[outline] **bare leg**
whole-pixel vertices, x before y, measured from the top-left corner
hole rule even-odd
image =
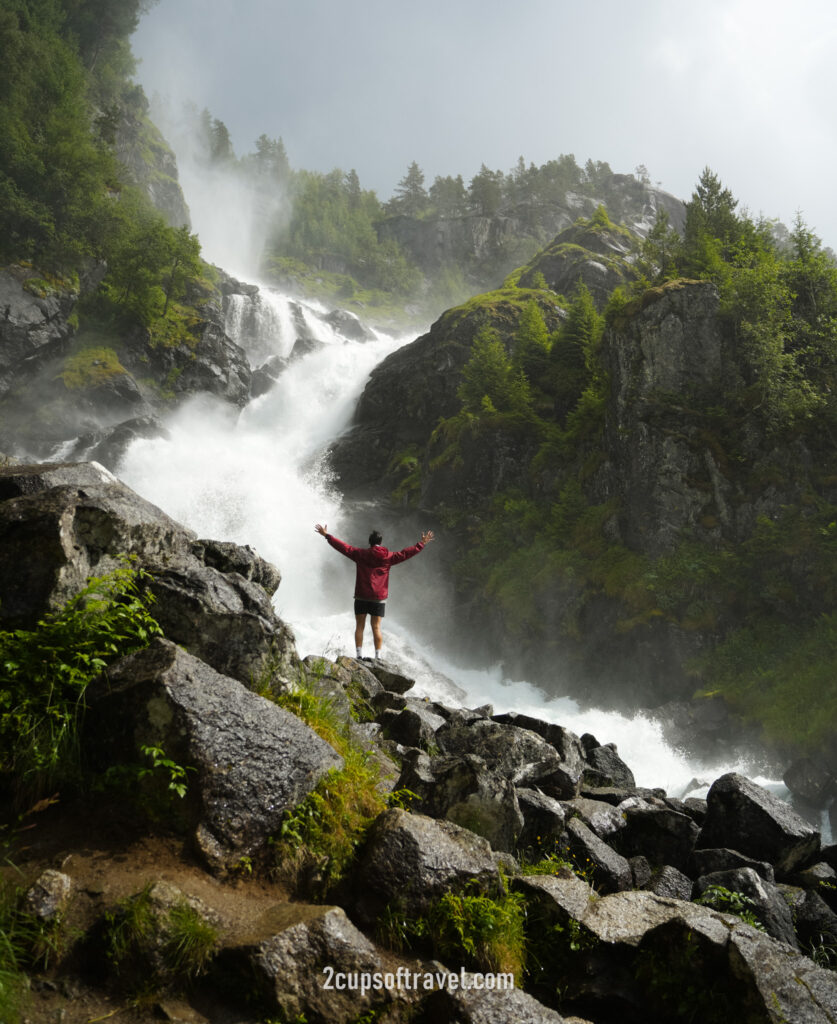
[[[356,622],[355,639],[356,649],[362,649],[363,639],[366,621],[366,614],[355,614]],[[373,636],[374,634],[374,620],[373,622]]]
[[[370,622],[373,636],[374,646],[377,653],[382,649],[382,616],[371,615]]]

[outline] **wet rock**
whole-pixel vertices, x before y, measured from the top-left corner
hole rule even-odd
[[[664,865],[649,878],[642,888],[661,896],[685,900],[690,900],[692,892],[693,884],[691,879],[676,868],[670,865]]]
[[[469,723],[453,721],[447,723],[436,732],[436,742],[443,753],[454,755],[474,754],[482,758],[516,785],[525,786],[535,783],[548,792],[548,779],[563,767],[556,749],[535,733],[512,725],[503,725],[491,720],[479,718]]]
[[[353,688],[367,700],[371,700],[386,689],[377,676],[366,664],[346,656],[340,656],[335,664],[349,673],[349,687]]]
[[[343,309],[335,309],[322,319],[333,328],[336,333],[349,340],[358,341],[374,340],[375,336],[373,332],[366,327],[355,314]]]
[[[227,945],[220,966],[228,975],[239,975],[241,980],[266,1008],[271,1016],[290,1021],[304,1020],[316,1024],[347,1024],[392,1002],[393,993],[382,986],[360,992],[360,976],[377,974],[388,970],[372,943],[354,926],[342,909],[336,907],[286,904],[269,908],[255,926],[254,934]]]
[[[740,893],[752,901],[752,913],[760,920],[768,934],[798,949],[797,941],[789,908],[776,886],[760,877],[752,868],[746,868],[717,872],[700,877],[694,882],[694,898],[704,896],[711,887],[721,887],[733,893]],[[718,910],[725,911],[729,909],[720,901],[716,902],[712,901],[712,905]]]
[[[630,865],[624,857],[614,851],[577,817],[568,820],[561,842],[568,856],[585,876],[591,878],[596,887],[604,892],[614,892],[630,888],[633,880]]]
[[[585,785],[604,786],[611,786],[616,788],[631,789],[636,785],[633,773],[617,753],[615,744],[606,744],[586,750],[586,758],[588,766],[584,771],[583,780]]]
[[[421,707],[411,706],[398,711],[394,710],[384,711],[378,718],[386,738],[401,744],[426,750],[435,745],[435,734],[439,727],[444,724],[444,719]]]
[[[170,438],[169,432],[158,418],[152,415],[142,415],[122,420],[116,426],[90,436],[80,438],[68,458],[82,458],[100,463],[115,472],[128,449],[137,439]],[[120,408],[119,412],[124,415],[125,410]]]
[[[0,528],[0,622],[30,628],[42,615],[60,608],[86,585],[89,576],[102,576],[122,566],[122,555],[136,556],[138,566],[153,574],[149,586],[155,597],[154,616],[172,641],[182,644],[220,671],[250,685],[266,674],[287,678],[295,675],[296,653],[292,632],[277,618],[263,583],[274,583],[279,572],[243,547],[196,540],[195,535],[127,487],[97,463],[32,465],[0,468]],[[246,580],[238,571],[221,571],[204,563],[203,558],[251,573],[253,580]]]
[[[234,543],[209,539],[200,539],[194,542],[193,550],[198,558],[206,565],[223,573],[237,573],[246,580],[260,586],[269,596],[273,596],[281,583],[281,574],[278,568],[258,555],[249,545],[239,545]]]
[[[759,860],[770,860],[778,874],[786,874],[809,861],[820,848],[820,833],[776,796],[745,777],[735,773],[728,773],[714,782],[707,796],[708,812],[696,844],[700,848],[730,848]]]
[[[807,889],[819,889],[827,887],[837,890],[837,871],[830,865],[821,861],[801,871],[795,873],[787,879],[792,884]]]
[[[633,887],[639,889],[645,889],[652,878],[653,872],[647,860],[644,856],[639,855],[629,858],[629,862],[633,879]]]
[[[384,665],[373,662],[369,667],[370,671],[378,680],[385,690],[399,694],[403,694],[410,690],[415,685],[415,680],[403,675]]]
[[[396,789],[407,789],[419,797],[413,808],[426,815],[451,821],[487,839],[493,849],[511,853],[515,850],[524,821],[514,787],[504,775],[490,768],[484,760],[474,755],[429,757],[412,754],[405,758]]]
[[[315,352],[320,351],[327,347],[326,343],[316,338],[312,335],[306,336],[299,336],[295,341],[288,359],[289,363],[295,362]]]
[[[220,672],[256,688],[277,675],[284,680],[293,675],[296,660],[295,643],[292,631],[276,617],[268,595],[262,587],[236,574],[223,574],[212,568],[199,566],[184,571],[156,570],[148,587],[155,596],[154,615],[167,636],[184,646]]]
[[[257,398],[271,390],[273,386],[278,380],[288,365],[289,361],[278,355],[274,355],[252,372],[250,383],[250,398]]]
[[[800,947],[810,955],[820,947],[837,947],[837,916],[820,895],[816,892],[781,883],[777,889],[789,907]]]
[[[561,802],[535,789],[517,788],[516,793],[519,807],[523,817],[523,826],[518,841],[518,852],[527,859],[532,860],[557,852],[559,839],[564,829],[566,814],[564,806]]]
[[[185,800],[172,802],[170,825],[194,834],[199,851],[214,870],[221,871],[256,853],[278,829],[284,812],[301,801],[329,769],[343,765],[340,756],[299,719],[209,667],[172,643],[158,638],[146,649],[114,663],[86,692],[89,705],[84,724],[84,747],[95,767],[102,769],[130,761],[143,763],[142,745],[158,747],[175,763],[187,768]]]
[[[681,871],[686,871],[699,831],[698,827],[690,817],[666,807],[642,806],[627,806],[624,811],[626,827],[620,838],[624,848],[631,855],[644,855],[652,865],[671,865]]]
[[[745,867],[751,868],[765,880],[772,883],[775,881],[775,873],[771,864],[765,861],[759,861],[747,857],[735,850],[723,849],[693,849],[690,860],[689,871],[694,878],[720,871],[734,870]]]
[[[697,1019],[787,1021],[824,1024],[837,1012],[837,986],[831,973],[821,969],[786,944],[765,935],[732,916],[690,903],[637,890],[591,899],[580,892],[571,903],[566,894],[553,900],[554,921],[565,925],[574,920],[575,949],[563,996],[565,1004],[584,1005],[591,1019],[677,1020],[681,1018],[683,991],[689,991],[689,1012]],[[558,941],[566,936],[566,930],[554,933]]]
[[[378,817],[372,827],[352,880],[356,911],[361,922],[370,926],[389,905],[398,905],[407,915],[421,914],[448,889],[460,889],[467,885],[484,892],[497,892],[499,884],[498,856],[493,853],[487,840],[453,823],[391,808]]]
[[[68,875],[53,869],[46,869],[27,891],[24,900],[24,908],[41,922],[50,922],[61,918],[67,908],[73,889],[72,879]]]
[[[606,802],[581,797],[568,801],[561,801],[566,817],[577,816],[598,836],[605,841],[610,842],[614,836],[626,827],[626,820],[623,811]]]
[[[509,1024],[563,1024],[567,1019],[539,1002],[521,989],[512,987],[504,991],[476,988],[474,976],[467,973],[459,976],[459,982],[455,990],[448,988],[435,993],[421,1004],[426,1021],[432,1020],[436,1024]],[[486,980],[480,976],[479,984],[484,985]]]
[[[783,780],[793,795],[809,806],[816,808],[826,807],[837,790],[837,781],[831,771],[822,763],[812,758],[802,758],[793,762],[784,773]]]

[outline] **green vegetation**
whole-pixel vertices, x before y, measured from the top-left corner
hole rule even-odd
[[[380,942],[397,951],[417,950],[438,958],[447,964],[461,965],[470,970],[513,973],[518,984],[522,980],[527,951],[524,930],[526,911],[525,899],[521,894],[509,893],[503,885],[502,891],[495,896],[477,892],[445,892],[422,916],[410,917],[397,906],[388,907],[377,924]]]
[[[424,450],[412,448],[391,469],[399,498],[418,501],[440,471],[461,493],[437,510],[465,539],[456,576],[516,646],[536,645],[544,652],[583,648],[591,610],[606,597],[616,634],[649,631],[664,623],[703,637],[703,654],[687,666],[699,693],[722,693],[737,712],[762,724],[767,740],[786,748],[813,750],[837,727],[837,700],[833,684],[837,516],[837,264],[800,218],[784,236],[769,223],[738,212],[735,199],[707,168],[687,208],[686,231],[681,239],[662,215],[642,246],[635,268],[640,278],[615,290],[600,314],[583,284],[565,304],[567,315],[558,330],[545,329],[543,292],[517,286],[533,279],[530,266],[510,275],[501,290],[474,298],[441,318],[447,336],[470,348],[458,391],[461,412],[439,423]],[[705,510],[667,553],[652,556],[616,540],[622,508],[617,497],[604,497],[601,472],[611,440],[604,433],[611,383],[602,356],[604,331],[623,331],[631,318],[661,298],[695,280],[710,280],[720,291],[724,359],[723,388],[710,393],[653,394],[645,418],[703,459],[711,451],[731,508],[718,504],[716,478],[702,469],[687,485],[706,494]],[[492,451],[514,452],[515,470],[504,468],[502,487],[488,485]],[[618,229],[602,208],[575,229],[579,237]],[[752,525],[731,529],[737,505],[757,509],[767,495],[771,514],[744,513]]]
[[[123,901],[105,916],[104,944],[107,958],[126,990],[137,1001],[142,1001],[166,988],[185,987],[204,972],[218,948],[218,931],[201,914],[182,897],[170,904],[155,898],[153,886],[149,883],[143,890]]]
[[[755,905],[752,899],[739,892],[730,890],[720,885],[711,885],[702,894],[693,901],[697,904],[710,907],[721,912],[733,914],[739,917],[746,923],[759,930],[764,931],[764,926],[754,912]]]
[[[41,296],[51,290],[78,291],[79,280],[98,264],[108,270],[96,293],[86,295],[74,316],[82,326],[98,322],[112,334],[140,324],[154,341],[186,340],[190,323],[198,317],[193,303],[205,273],[198,241],[187,229],[170,227],[142,190],[131,184],[116,155],[119,132],[137,132],[131,144],[143,151],[149,164],[164,144],[146,116],[148,106],[140,88],[129,81],[135,67],[128,41],[147,0],[38,0],[9,0],[0,12],[0,196],[0,263],[18,263],[26,274],[25,287]],[[64,377],[69,386],[75,386],[76,367],[69,367]]]
[[[372,822],[389,805],[388,797],[380,785],[382,778],[381,767],[371,751],[352,740],[350,722],[342,720],[332,700],[318,692],[315,686],[305,679],[293,692],[270,698],[303,720],[344,758],[342,769],[331,769],[303,802],[286,814],[273,845],[277,870],[299,888],[307,888],[307,894],[322,897],[337,884],[351,866],[358,848]]]
[[[88,683],[112,661],[145,647],[153,636],[162,632],[149,611],[152,597],[143,584],[147,575],[129,561],[106,576],[94,578],[59,611],[40,620],[34,629],[0,632],[0,659],[5,683],[0,695],[0,772],[12,789],[17,806],[27,806],[58,786],[78,779],[80,757],[77,728]]]

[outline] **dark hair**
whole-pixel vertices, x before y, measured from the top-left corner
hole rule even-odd
[[[377,530],[373,530],[369,536],[369,546],[381,545],[383,539],[381,533]]]

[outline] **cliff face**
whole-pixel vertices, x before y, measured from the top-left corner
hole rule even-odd
[[[426,445],[439,420],[455,415],[460,404],[457,394],[463,367],[470,356],[473,337],[482,327],[490,327],[497,331],[506,346],[510,347],[520,314],[520,301],[501,292],[443,314],[425,335],[389,356],[373,371],[358,404],[353,427],[333,445],[331,456],[332,464],[340,477],[340,485],[346,494],[382,493],[396,485],[400,476],[396,463],[401,455],[409,458],[410,450]],[[563,320],[563,310],[542,292],[539,305],[549,330],[556,330]]]
[[[611,321],[598,355],[605,378],[600,402],[572,427],[557,429],[546,407],[523,419],[493,414],[463,422],[456,394],[476,330],[491,317],[509,343],[521,308],[510,302],[448,312],[425,335],[377,368],[359,403],[355,427],[335,445],[333,457],[344,487],[359,493],[390,493],[396,503],[418,505],[425,515],[436,515],[455,548],[448,562],[459,593],[459,631],[483,651],[505,659],[510,672],[527,672],[555,692],[569,692],[624,707],[657,706],[671,699],[689,699],[700,684],[693,664],[733,631],[777,613],[788,623],[827,613],[829,587],[818,562],[819,508],[836,501],[831,455],[813,450],[811,432],[773,430],[745,390],[754,370],[721,311],[717,289],[712,283],[678,280],[648,291]],[[550,329],[562,322],[564,313],[551,310]]]
[[[684,203],[670,194],[639,182],[631,175],[613,174],[603,183],[597,196],[569,192],[552,203],[523,202],[505,207],[490,216],[472,214],[456,217],[418,219],[400,215],[387,219],[377,228],[380,239],[393,239],[424,272],[431,272],[449,263],[463,269],[472,283],[485,288],[522,264],[580,218],[591,218],[599,205],[604,205],[613,221],[623,224],[637,236],[642,237],[654,223],[659,212],[666,212],[672,227],[680,231],[685,221]]]
[[[178,178],[178,171],[175,155],[157,128],[143,113],[126,110],[122,112],[115,138],[116,154],[126,173],[127,180],[142,189],[155,207],[161,212],[170,226],[175,227],[190,226],[190,214]]]

